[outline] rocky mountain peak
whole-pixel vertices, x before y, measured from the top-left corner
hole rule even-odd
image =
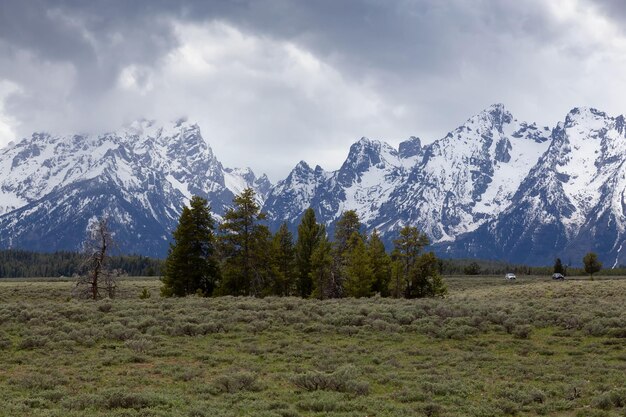
[[[217,218],[231,205],[233,197],[247,187],[257,190],[257,201],[262,205],[271,185],[266,176],[257,179],[251,169],[229,169],[222,166],[203,137],[197,124],[179,120],[161,125],[151,120],[138,120],[116,131],[97,135],[54,136],[47,134],[37,133],[3,150],[0,157],[0,246],[41,247],[31,239],[51,239],[56,242],[53,249],[76,250],[85,234],[75,229],[87,224],[88,218],[108,213],[114,216],[113,223],[127,230],[117,231],[127,237],[135,235],[121,250],[162,257],[166,252],[169,234],[183,206],[195,194],[208,199]],[[65,228],[74,232],[61,240],[56,236],[45,234]],[[57,207],[64,215],[50,218],[47,213],[50,207]],[[138,243],[145,240],[151,240],[143,250]],[[13,236],[10,243],[4,239],[5,232]],[[55,227],[49,224],[43,225],[43,221],[55,222]]]
[[[272,186],[267,176],[256,177],[251,169],[225,169],[204,139],[198,126],[184,119],[162,124],[144,119],[111,134],[59,137],[40,132],[0,151],[0,248],[8,246],[41,249],[76,249],[88,219],[104,212],[114,214],[121,238],[130,245],[123,250],[162,257],[181,208],[194,193],[207,197],[217,218],[232,204],[233,196],[249,186],[257,190],[257,200],[267,214],[269,227],[276,229],[285,220],[294,233],[305,209],[312,207],[331,235],[336,221],[345,210],[356,210],[367,231],[377,228],[388,245],[399,227],[405,224],[416,225],[436,243],[435,249],[452,256],[506,259],[513,262],[550,263],[555,257],[580,259],[581,251],[594,250],[611,265],[626,264],[626,210],[623,202],[626,191],[626,129],[624,116],[612,117],[593,108],[575,108],[553,129],[515,120],[502,104],[493,105],[474,116],[443,138],[424,146],[416,136],[402,142],[396,149],[381,141],[362,138],[352,145],[340,170],[327,171],[300,161],[285,179]]]
[[[565,128],[569,128],[577,125],[581,125],[592,128],[596,127],[599,124],[610,118],[606,113],[590,107],[576,107],[569,111],[565,119]]]
[[[369,167],[380,163],[379,146],[377,147],[375,142],[367,138],[363,137],[358,141],[351,145],[348,156],[340,168],[337,179],[339,183],[345,186],[349,186],[359,175],[359,173],[363,172],[369,168]]]
[[[312,171],[311,167],[309,165],[306,161],[302,160],[297,163],[293,170],[293,171],[302,172],[308,172]]]
[[[338,172],[337,179],[340,184],[347,186],[353,182],[372,167],[383,168],[388,164],[395,165],[398,157],[398,152],[387,143],[363,137],[351,146],[347,157]]]
[[[314,170],[309,166],[307,162],[301,160],[292,170],[288,176],[287,181],[291,182],[295,182],[308,181],[314,174]]]
[[[257,190],[257,194],[259,194],[263,196],[263,200],[264,202],[267,195],[270,191],[273,185],[270,180],[266,174],[264,174],[257,178],[254,182],[254,188]]]
[[[514,119],[511,113],[507,110],[503,104],[498,103],[490,106],[481,112],[469,119],[465,125],[471,125],[478,129],[490,129],[494,128],[501,131],[504,125],[512,123]]]
[[[398,155],[404,159],[413,157],[418,155],[422,153],[422,149],[421,140],[417,137],[411,136],[408,140],[404,141],[399,144]]]

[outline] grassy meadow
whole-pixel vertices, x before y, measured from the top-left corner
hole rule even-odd
[[[71,281],[0,280],[0,416],[309,416],[593,416],[626,416],[626,279],[615,278],[592,281],[585,279],[556,282],[546,278],[522,278],[510,283],[499,277],[447,277],[449,296],[444,299],[399,300],[379,298],[320,301],[291,298],[204,298],[164,299],[159,297],[159,280],[129,279],[121,282],[119,298],[95,302],[70,299]],[[139,299],[144,287],[152,297]]]

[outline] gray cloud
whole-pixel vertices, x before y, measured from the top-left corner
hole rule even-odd
[[[616,20],[616,23],[619,23],[626,15],[626,3],[621,0],[597,0],[592,3],[603,13],[608,17]]]
[[[619,114],[626,82],[626,41],[620,20],[626,15],[626,8],[620,0],[509,1],[505,0],[412,0],[226,1],[113,0],[107,1],[5,1],[0,4],[0,136],[0,146],[12,136],[22,137],[37,129],[58,132],[111,130],[135,117],[173,118],[184,114],[199,121],[209,142],[227,165],[249,165],[278,179],[300,158],[336,169],[352,141],[363,135],[396,141],[414,134],[432,141],[493,102],[503,102],[520,118],[554,125],[572,106],[591,105]]]

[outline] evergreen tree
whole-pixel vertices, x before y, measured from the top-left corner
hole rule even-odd
[[[311,295],[313,288],[313,282],[311,277],[312,265],[312,256],[317,246],[325,236],[325,231],[324,227],[316,222],[315,212],[312,208],[308,208],[305,212],[298,228],[298,235],[295,249],[296,253],[296,260],[298,272],[297,288],[299,296],[306,298]]]
[[[376,229],[374,229],[368,241],[367,247],[369,262],[371,266],[374,278],[372,286],[372,291],[385,297],[389,295],[389,286],[392,275],[391,266],[391,260],[385,249],[384,245]]]
[[[344,290],[344,295],[357,298],[364,297],[368,297],[372,295],[372,288],[375,278],[368,254],[367,248],[362,238],[356,230],[350,238],[348,244],[348,249],[346,255],[347,264],[345,269]]]
[[[358,215],[355,210],[349,210],[342,213],[335,226],[334,243],[336,252],[339,256],[343,256],[350,248],[351,243],[356,242],[351,240],[353,234],[356,233],[360,236],[361,240],[364,240],[361,230],[362,225],[361,224]]]
[[[346,288],[345,282],[348,271],[349,256],[358,239],[351,239],[354,235],[363,243],[365,238],[361,231],[362,226],[355,210],[349,210],[342,213],[335,225],[333,248],[333,272],[334,270],[333,291],[334,297],[342,297]]]
[[[405,283],[405,279],[403,275],[403,265],[396,251],[394,251],[391,256],[392,260],[391,265],[391,278],[389,282],[389,293],[392,297],[397,298],[403,297],[406,284]]]
[[[255,201],[255,193],[253,189],[247,188],[239,195],[233,198],[234,207],[227,210],[224,216],[224,220],[220,227],[219,245],[223,261],[223,280],[219,294],[260,296],[266,293],[271,270],[270,239],[271,235],[267,226],[259,223],[265,219],[265,214],[261,213],[259,205]]]
[[[283,296],[293,295],[295,291],[296,278],[297,272],[295,258],[295,251],[292,234],[288,229],[287,224],[283,223],[272,239],[272,267],[273,277],[272,294]]]
[[[410,280],[406,295],[407,298],[437,297],[443,297],[447,293],[447,289],[439,273],[439,263],[434,253],[430,252],[418,257],[414,265],[409,272]]]
[[[555,273],[564,274],[564,270],[561,259],[559,258],[557,258],[555,262],[553,272]]]
[[[411,273],[424,247],[430,243],[428,237],[422,233],[415,227],[409,226],[405,226],[400,230],[398,238],[394,242],[394,256],[399,265],[399,277],[403,282],[398,282],[396,286],[396,297],[400,296],[401,290],[408,299],[411,292],[410,286],[412,281],[411,277]]]
[[[219,267],[215,255],[215,238],[213,232],[214,224],[207,201],[201,197],[193,196],[189,207],[185,206],[181,214],[177,228],[173,233],[174,242],[170,247],[169,253],[165,263],[165,270],[161,292],[165,296],[183,296],[199,292],[206,296],[211,296],[220,277]]]
[[[313,285],[313,291],[311,295],[315,298],[322,299],[333,298],[334,295],[332,290],[334,278],[332,248],[331,244],[324,231],[324,233],[314,250],[311,257],[311,265],[310,278]]]
[[[589,252],[584,256],[583,261],[585,271],[590,274],[592,281],[593,279],[593,274],[600,271],[602,267],[602,263],[599,260],[597,254],[593,252]]]

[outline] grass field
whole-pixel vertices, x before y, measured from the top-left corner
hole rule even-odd
[[[553,281],[539,278],[525,278],[509,283],[500,277],[448,278],[449,297],[435,300],[347,299],[322,302],[292,298],[213,298],[159,299],[159,281],[136,279],[122,281],[119,299],[94,302],[69,300],[71,281],[20,280],[0,281],[0,415],[5,416],[365,416],[496,416],[508,415],[585,416],[626,416],[626,279]],[[148,299],[138,299],[143,287],[153,295]]]

